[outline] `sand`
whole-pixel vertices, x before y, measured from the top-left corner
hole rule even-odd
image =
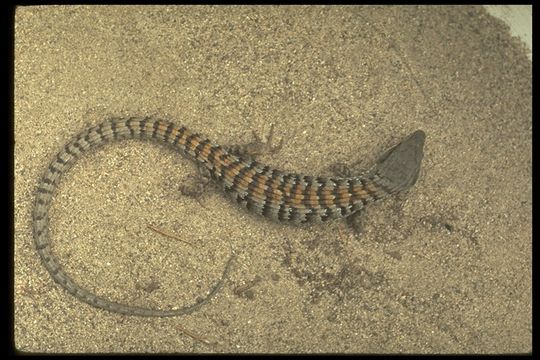
[[[292,7],[150,6],[32,6],[17,8],[15,22],[15,140],[14,347],[21,352],[68,353],[254,353],[526,353],[532,351],[532,192],[531,169],[532,104],[531,65],[523,44],[509,35],[507,26],[480,7],[414,7],[296,6]],[[360,235],[341,222],[303,227],[274,223],[247,213],[212,188],[198,201],[180,194],[178,187],[198,171],[192,162],[157,144],[133,141],[111,144],[81,159],[63,179],[50,213],[53,249],[65,269],[80,284],[109,299],[135,305],[166,309],[186,305],[205,293],[218,278],[230,253],[238,256],[222,291],[197,313],[173,318],[142,318],[111,313],[83,303],[55,284],[40,262],[32,240],[31,213],[39,178],[59,148],[81,130],[108,117],[151,115],[169,118],[224,145],[252,141],[252,130],[265,135],[274,122],[277,138],[285,138],[282,151],[259,159],[283,170],[315,175],[330,175],[331,163],[357,163],[356,170],[368,169],[384,150],[418,128],[428,133],[422,172],[414,189],[366,209]],[[146,227],[156,225],[195,245],[161,236]]]

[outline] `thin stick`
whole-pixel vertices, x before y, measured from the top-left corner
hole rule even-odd
[[[194,246],[195,245],[174,235],[151,225],[147,223],[147,227],[152,230],[160,234],[173,239],[186,243],[192,246]]]
[[[238,295],[240,295],[250,289],[256,285],[262,280],[260,276],[257,275],[254,279],[249,282],[246,283],[246,284],[239,286],[234,289],[234,293]]]
[[[213,343],[207,339],[206,338],[195,334],[180,326],[181,325],[176,325],[176,328],[186,335],[194,339],[202,342],[209,345]]]

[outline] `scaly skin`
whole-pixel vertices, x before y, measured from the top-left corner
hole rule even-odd
[[[190,306],[174,310],[156,310],[116,303],[96,295],[78,285],[63,271],[52,253],[48,233],[48,212],[50,204],[61,177],[83,153],[111,141],[127,139],[152,139],[175,148],[208,170],[212,177],[234,201],[251,211],[277,221],[298,223],[317,222],[350,216],[368,204],[413,186],[417,179],[422,159],[425,136],[424,131],[418,130],[385,153],[374,167],[363,175],[347,178],[337,178],[304,176],[277,170],[246,157],[238,156],[211,142],[201,135],[192,132],[186,128],[165,120],[149,118],[120,118],[108,120],[82,132],[64,146],[47,168],[39,185],[33,215],[33,228],[35,244],[44,265],[56,282],[76,297],[96,307],[123,314],[145,316],[172,316],[192,313],[207,302],[220,289],[229,270],[232,256],[227,263],[222,277],[205,298]]]

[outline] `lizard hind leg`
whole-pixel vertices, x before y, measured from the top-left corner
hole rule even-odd
[[[181,193],[186,196],[191,197],[199,201],[201,197],[208,187],[210,183],[211,178],[211,174],[209,170],[203,164],[198,164],[198,174],[192,174],[188,175],[188,179],[183,182],[179,188]]]
[[[274,124],[271,124],[270,130],[266,139],[261,138],[253,129],[252,133],[255,140],[247,144],[220,146],[229,153],[251,160],[260,155],[269,154],[273,154],[279,151],[283,145],[283,137],[276,146],[273,144],[274,130]],[[212,179],[219,180],[217,174],[213,174],[205,164],[198,164],[198,175],[188,175],[188,177],[179,187],[181,193],[184,195],[195,199],[204,207],[199,200],[206,191]]]
[[[347,225],[351,228],[353,229],[354,233],[358,236],[362,235],[364,225],[363,224],[365,219],[364,212],[363,210],[358,210],[346,218]]]
[[[271,154],[277,153],[283,146],[283,139],[282,137],[277,145],[273,145],[274,129],[274,125],[272,122],[268,136],[266,137],[266,141],[259,136],[255,130],[252,130],[252,134],[255,139],[251,142],[246,144],[223,146],[227,151],[238,156],[241,156],[253,159],[260,155]]]

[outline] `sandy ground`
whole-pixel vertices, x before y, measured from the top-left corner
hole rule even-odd
[[[531,65],[523,45],[509,35],[507,26],[478,7],[70,7],[18,7],[16,14],[15,77],[15,251],[14,255],[15,347],[22,352],[253,352],[306,353],[310,352],[409,353],[499,353],[532,351],[531,284],[532,279]],[[108,298],[130,304],[166,309],[187,304],[205,293],[218,278],[230,253],[238,255],[224,288],[211,302],[192,315],[172,318],[142,318],[111,313],[83,303],[55,284],[40,262],[32,241],[31,210],[40,176],[58,149],[79,131],[110,116],[149,115],[168,117],[223,144],[250,142],[252,128],[262,134],[275,122],[277,136],[286,138],[281,152],[259,159],[281,169],[315,175],[330,175],[329,166],[334,162],[358,163],[358,169],[368,169],[384,150],[418,128],[428,133],[422,172],[417,185],[407,193],[369,208],[364,215],[364,232],[359,236],[341,222],[303,227],[274,223],[249,214],[212,189],[198,202],[179,193],[178,186],[197,170],[190,161],[159,145],[134,141],[112,144],[81,159],[64,178],[50,213],[52,245],[65,270],[84,286]],[[147,223],[166,229],[194,246],[151,232]]]

